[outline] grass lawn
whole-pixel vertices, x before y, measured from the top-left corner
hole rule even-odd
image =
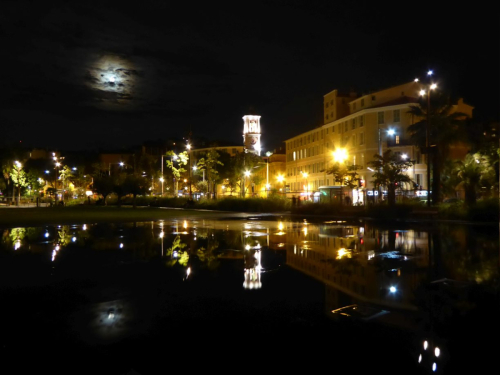
[[[255,214],[236,212],[212,211],[180,209],[174,209],[150,207],[139,207],[135,209],[131,207],[101,206],[71,206],[69,207],[9,208],[0,208],[0,227],[5,228],[19,226],[36,226],[50,224],[56,225],[107,222],[123,222],[146,221],[166,220],[190,218],[241,218],[249,216],[259,216]]]

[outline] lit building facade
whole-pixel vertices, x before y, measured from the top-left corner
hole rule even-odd
[[[413,193],[417,195],[425,195],[427,187],[426,175],[427,167],[425,155],[422,155],[418,147],[413,146],[410,142],[409,126],[420,120],[409,114],[410,106],[417,105],[420,90],[424,87],[421,83],[414,81],[359,97],[356,93],[342,94],[336,90],[324,95],[323,116],[324,121],[323,125],[286,140],[286,173],[287,185],[291,194],[318,200],[320,195],[320,187],[327,188],[336,185],[333,175],[327,175],[325,171],[335,163],[333,154],[336,150],[345,149],[348,157],[344,162],[348,165],[359,165],[358,173],[361,180],[360,188],[347,193],[351,196],[352,204],[363,204],[367,197],[378,194],[371,181],[374,171],[369,169],[369,162],[374,160],[374,155],[381,154],[389,148],[396,152],[407,155],[409,160],[414,160],[415,164],[407,173],[414,182]],[[473,108],[460,99],[454,107],[454,111],[462,112],[471,117]]]

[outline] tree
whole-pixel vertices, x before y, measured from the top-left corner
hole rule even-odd
[[[343,186],[346,185],[350,190],[358,188],[360,179],[357,172],[358,169],[362,169],[362,166],[356,165],[352,165],[348,166],[344,163],[336,162],[331,167],[326,170],[326,174],[331,174],[334,178],[335,182],[339,183],[341,186],[341,202],[342,204],[343,192]]]
[[[168,151],[166,154],[167,157],[171,157],[169,161],[167,158],[166,163],[167,167],[171,170],[174,178],[174,182],[175,198],[178,194],[178,182],[181,177],[181,174],[186,172],[185,166],[186,166],[189,160],[189,156],[186,150],[178,154],[173,151]]]
[[[476,152],[475,154],[467,154],[464,161],[456,161],[457,166],[455,171],[457,176],[461,181],[457,187],[463,187],[465,194],[465,203],[467,206],[471,206],[475,204],[477,199],[477,193],[476,189],[483,187],[490,188],[494,182],[495,176],[495,172],[490,162],[489,158]]]
[[[62,195],[64,201],[65,189],[67,187],[66,183],[72,176],[72,169],[70,168],[66,165],[65,165],[60,169],[59,173],[62,183],[63,194]]]
[[[199,169],[206,172],[207,179],[208,183],[208,192],[210,196],[215,198],[216,186],[218,179],[219,171],[218,173],[217,166],[220,165],[225,165],[219,161],[219,153],[214,149],[210,149],[205,155],[205,157],[200,158],[197,164]]]
[[[147,181],[145,177],[140,176],[136,174],[130,174],[132,175],[127,175],[123,183],[123,189],[125,194],[133,194],[133,208],[137,207],[136,203],[136,199],[137,195],[144,194],[147,188]]]
[[[117,203],[118,207],[121,207],[121,200],[123,196],[127,194],[126,191],[125,181],[127,177],[127,173],[121,172],[113,176],[113,189],[112,187],[113,192],[117,195]]]
[[[441,202],[441,173],[443,169],[445,160],[448,159],[451,145],[461,142],[467,142],[466,123],[467,115],[460,112],[454,112],[454,106],[452,105],[449,97],[441,93],[433,93],[430,100],[429,113],[427,113],[427,106],[422,102],[418,105],[410,106],[408,113],[420,120],[408,127],[411,139],[414,144],[419,147],[422,153],[429,153],[428,166],[432,172],[432,202],[435,204]],[[430,120],[428,145],[430,149],[426,149],[426,141],[427,119],[428,114]]]
[[[102,174],[102,175],[95,177],[94,178],[93,187],[93,191],[94,191],[98,194],[103,196],[105,206],[107,204],[106,200],[107,196],[113,192],[113,189],[114,185],[112,177],[106,174]]]
[[[404,184],[414,184],[413,180],[405,173],[408,169],[414,165],[414,161],[404,159],[400,152],[393,153],[391,149],[389,149],[384,152],[383,156],[376,154],[374,156],[375,160],[369,162],[368,164],[377,170],[373,175],[374,179],[372,182],[377,188],[382,186],[386,188],[388,193],[388,203],[390,206],[394,206],[396,202],[396,189],[402,188]]]
[[[231,163],[230,167],[226,171],[226,186],[230,187],[232,191],[234,186],[238,185],[240,190],[241,196],[244,197],[246,192],[245,181],[252,181],[253,175],[265,166],[262,164],[262,160],[259,156],[252,153],[239,153],[231,159]],[[245,177],[245,171],[250,172],[252,177],[250,179]]]
[[[21,187],[26,187],[27,185],[26,173],[23,169],[22,164],[16,161],[13,165],[10,172],[10,176],[14,184],[17,185],[18,189],[18,199],[17,203],[19,206],[19,203],[21,195]]]

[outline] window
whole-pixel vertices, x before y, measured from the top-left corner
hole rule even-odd
[[[375,101],[376,100],[376,96],[374,94],[372,97],[372,101]]]
[[[332,133],[336,132],[335,131],[335,126],[332,126]]]
[[[329,132],[329,128],[326,128],[326,134],[330,133]]]
[[[363,108],[364,104],[364,99],[365,98],[361,99],[361,105]]]
[[[398,144],[400,143],[400,137],[401,136],[397,135],[395,137],[395,143]]]
[[[400,110],[394,110],[393,112],[393,116],[394,122],[400,122]]]
[[[357,146],[357,141],[356,143],[357,139],[356,134],[353,134],[352,139],[352,146],[355,147]]]
[[[332,111],[330,114],[331,119],[332,118],[333,119],[334,118],[333,113]]]
[[[352,129],[355,129],[356,127],[356,120],[354,117],[352,120]]]
[[[295,161],[297,156],[296,153],[296,151],[294,151],[293,154],[293,160]]]
[[[364,145],[364,133],[360,133],[359,136],[359,145]]]
[[[352,108],[353,111],[357,110],[356,109],[356,103],[353,103]]]
[[[327,121],[329,119],[329,115],[327,113],[326,117]]]
[[[330,103],[333,107],[333,100],[331,100]]]
[[[348,123],[347,120],[344,124],[344,132],[348,131]]]
[[[329,103],[327,101],[326,103],[326,108],[330,107],[329,106]]]
[[[378,112],[378,124],[384,124],[384,112]]]
[[[360,116],[359,119],[359,126],[362,127],[364,126],[364,116]]]

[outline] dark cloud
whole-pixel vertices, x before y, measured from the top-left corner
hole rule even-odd
[[[144,1],[133,7],[89,0],[48,2],[20,1],[6,2],[0,15],[0,31],[3,90],[0,95],[0,121],[10,129],[2,133],[4,144],[21,138],[33,143],[77,148],[99,142],[134,144],[146,139],[166,138],[192,130],[197,135],[241,142],[242,117],[252,106],[262,117],[263,147],[274,148],[286,139],[321,122],[322,96],[333,89],[374,90],[408,81],[433,67],[445,86],[455,91],[476,107],[476,113],[499,117],[492,107],[498,103],[498,32],[485,11],[434,8],[428,14],[422,10],[386,8],[380,4],[341,4],[329,1],[259,1],[223,6],[214,3],[182,4],[160,1]],[[74,129],[80,129],[77,137],[70,137]]]

